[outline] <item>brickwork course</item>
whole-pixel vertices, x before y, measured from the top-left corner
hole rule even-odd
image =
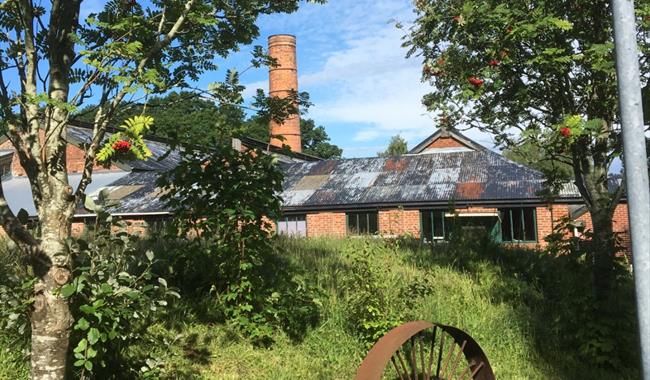
[[[294,36],[290,35],[274,35],[269,37],[268,43],[269,51],[269,55],[276,60],[277,65],[269,68],[269,94],[274,97],[285,98],[289,97],[292,91],[298,92],[297,58],[296,55],[296,40]],[[280,147],[287,145],[295,152],[302,152],[302,147],[300,127],[300,120],[299,115],[295,114],[288,117],[281,123],[272,120],[270,123],[271,141],[272,145]],[[273,136],[282,136],[282,139]]]

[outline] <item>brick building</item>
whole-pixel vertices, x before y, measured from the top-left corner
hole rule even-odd
[[[591,224],[576,187],[569,183],[551,205],[538,195],[545,182],[540,172],[511,161],[471,140],[453,129],[440,129],[403,156],[321,160],[301,153],[300,120],[296,115],[281,124],[271,123],[271,143],[247,138],[233,139],[233,147],[244,151],[255,147],[278,157],[285,176],[283,199],[283,218],[276,223],[278,233],[310,237],[373,234],[385,236],[409,235],[427,241],[446,240],[458,227],[469,234],[489,233],[496,241],[536,246],[544,244],[544,237],[551,233],[558,220],[568,216],[588,229]],[[110,168],[97,167],[87,193],[92,196],[102,189],[118,204],[111,212],[127,221],[130,232],[142,232],[159,226],[172,214],[160,200],[160,190],[154,185],[159,174],[174,167],[180,160],[179,151],[171,151],[163,139],[149,138],[145,140],[154,155],[146,161],[121,162]],[[271,95],[285,97],[298,89],[295,37],[286,35],[269,37],[269,52],[278,62],[269,72]],[[16,214],[22,207],[33,217],[37,217],[33,204],[29,184],[9,142],[5,141],[0,144],[0,167],[4,192],[10,207]],[[73,124],[68,129],[67,165],[71,187],[77,185],[83,165],[84,149],[91,140],[92,128],[82,124]],[[615,212],[614,230],[626,241],[628,227],[627,206],[622,203]],[[85,223],[93,221],[94,215],[80,206],[75,215],[74,232],[83,232]]]
[[[469,234],[489,233],[495,241],[543,247],[546,238],[562,218],[570,217],[586,228],[592,228],[575,185],[566,184],[559,196],[551,204],[538,194],[543,187],[544,181],[542,174],[523,165],[515,163],[452,130],[439,130],[407,154],[400,156],[332,160],[315,162],[297,162],[283,165],[286,177],[283,192],[285,219],[279,222],[279,232],[310,237],[321,236],[347,236],[363,234],[378,234],[384,236],[410,235],[427,241],[446,240],[458,228]],[[628,227],[626,205],[622,204],[616,209],[614,229],[626,239]],[[580,234],[581,228],[576,228],[575,233]]]

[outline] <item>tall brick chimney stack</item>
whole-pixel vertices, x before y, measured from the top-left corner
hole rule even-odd
[[[291,91],[298,91],[297,65],[296,54],[296,36],[280,34],[282,35],[273,35],[268,38],[268,45],[269,55],[275,59],[278,66],[269,68],[269,95],[279,97],[287,97]],[[277,123],[271,120],[270,125],[270,129],[271,135],[280,136],[284,137],[283,141],[276,138],[271,139],[271,145],[280,147],[284,144],[289,146],[293,152],[302,152],[302,149],[299,114],[289,116],[283,123]]]

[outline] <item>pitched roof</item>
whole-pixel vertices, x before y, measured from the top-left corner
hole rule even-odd
[[[116,162],[116,165],[122,170],[106,172],[97,172],[93,174],[93,180],[85,192],[90,196],[96,196],[100,190],[106,189],[109,197],[117,201],[115,206],[110,209],[112,214],[121,215],[137,215],[169,213],[169,209],[160,199],[160,191],[156,186],[156,181],[160,173],[173,169],[178,165],[181,159],[181,152],[180,148],[172,149],[166,139],[148,135],[145,140],[153,155],[146,160],[139,160]],[[27,177],[13,177],[9,176],[2,181],[7,200],[13,212],[17,212],[23,207],[32,217],[36,215],[29,182]],[[242,144],[249,149],[258,148],[276,156],[280,162],[291,162],[314,161],[321,159],[309,155],[287,151],[273,147],[269,150],[267,144],[251,138],[242,138]],[[83,149],[92,141],[92,127],[87,123],[75,121],[69,125],[67,132],[68,143]],[[74,189],[78,184],[82,174],[70,173],[68,176],[70,184]],[[83,205],[79,205],[75,211],[75,216],[90,216],[94,214],[84,209]],[[5,151],[0,151],[0,159],[6,158],[10,160],[14,153],[13,148]],[[116,129],[109,128],[105,138],[109,138]]]
[[[37,215],[32,196],[31,187],[28,178],[24,176],[3,179],[2,184],[4,191],[4,195],[11,210],[16,214],[21,208],[28,212],[28,215],[33,217]],[[111,172],[98,172],[93,175],[93,180],[86,189],[86,193],[91,193],[111,184],[123,177],[128,175],[128,172],[120,171],[115,171]],[[81,173],[73,173],[68,175],[68,179],[71,186],[76,190],[81,178]],[[83,211],[78,209],[76,213],[87,213],[87,211]]]
[[[409,206],[473,203],[509,203],[542,202],[541,197],[537,195],[544,185],[543,175],[539,172],[508,160],[502,156],[483,148],[479,150],[433,152],[428,154],[323,161],[319,162],[284,165],[285,179],[282,195],[284,208],[288,210],[316,209],[355,208],[396,205]],[[566,199],[575,199],[580,197],[574,186],[568,186],[560,196]]]
[[[479,144],[452,128],[440,128],[435,132],[409,151],[409,154],[416,154],[427,153],[427,151],[431,152],[460,151],[474,150],[477,151],[485,150],[488,149]],[[437,141],[447,139],[454,142],[454,149],[444,148],[430,149]]]

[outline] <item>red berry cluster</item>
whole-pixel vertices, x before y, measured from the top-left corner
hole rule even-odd
[[[116,141],[112,146],[113,149],[117,152],[121,153],[125,153],[130,151],[132,145],[130,141],[124,140],[119,140],[121,141]]]
[[[468,82],[474,86],[474,87],[479,88],[483,85],[484,82],[485,81],[481,79],[474,76],[470,76],[468,79]]]
[[[500,61],[495,59],[493,59],[489,61],[489,65],[493,67],[498,66],[500,63]]]
[[[565,137],[566,138],[570,136],[571,134],[571,130],[567,127],[562,127],[559,131],[561,135]]]

